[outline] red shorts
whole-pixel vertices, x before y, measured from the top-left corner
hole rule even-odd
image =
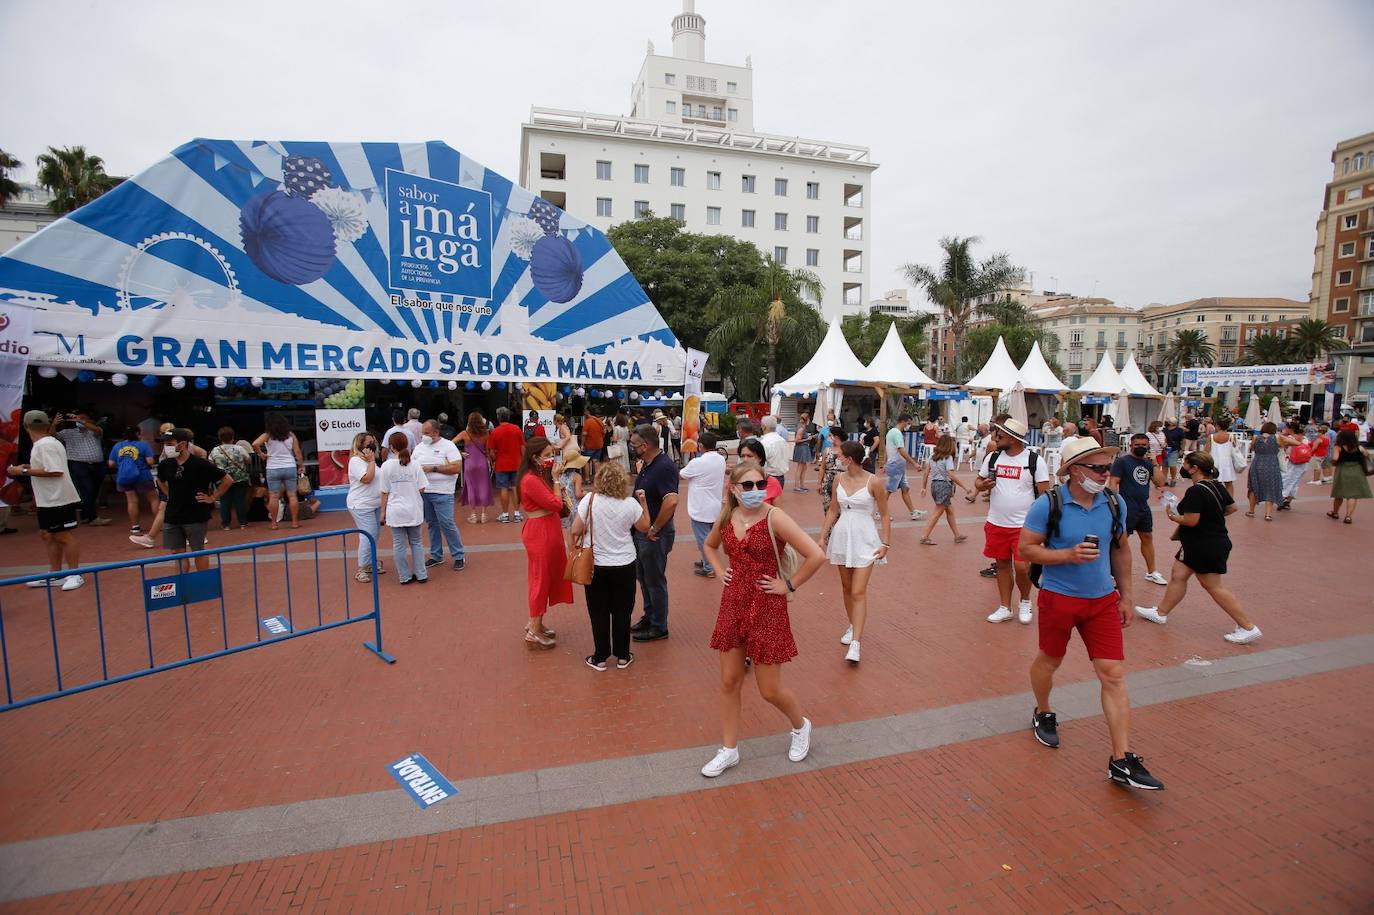
[[[1049,656],[1061,659],[1065,654],[1073,630],[1077,629],[1091,659],[1124,660],[1124,645],[1121,621],[1118,611],[1121,595],[1115,591],[1103,597],[1092,599],[1074,597],[1041,589],[1038,598],[1039,649]]]
[[[1004,527],[985,522],[984,530],[985,536],[984,556],[996,560],[1013,560],[1018,562],[1022,561],[1019,551],[1019,540],[1022,528],[1018,527]]]

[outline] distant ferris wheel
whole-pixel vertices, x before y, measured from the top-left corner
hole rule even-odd
[[[122,266],[116,291],[120,307],[130,310],[194,305],[211,309],[220,309],[237,305],[241,298],[241,292],[233,269],[214,245],[202,238],[183,232],[167,232],[150,236],[137,244]],[[204,272],[223,274],[223,283],[192,270],[188,258],[182,256],[176,261],[148,255],[159,245],[193,245],[203,252],[193,257],[208,269]]]

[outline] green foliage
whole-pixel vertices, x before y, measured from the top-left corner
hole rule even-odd
[[[708,313],[708,305],[722,290],[732,287],[758,287],[766,281],[767,269],[764,258],[753,244],[722,235],[706,235],[684,231],[679,221],[650,215],[611,227],[607,236],[682,345],[705,350],[707,334],[715,325]]]
[[[1344,344],[1335,327],[1320,318],[1309,317],[1299,321],[1288,339],[1290,358],[1297,362],[1313,362],[1335,349],[1341,348]]]
[[[20,192],[20,185],[8,176],[9,172],[20,167],[23,163],[8,152],[0,149],[0,207],[6,206],[11,199]]]
[[[1288,339],[1271,332],[1267,332],[1258,335],[1248,343],[1246,352],[1241,362],[1248,365],[1276,365],[1289,363],[1292,356],[1292,348]]]
[[[83,146],[59,148],[49,147],[48,152],[37,156],[38,183],[55,195],[48,207],[55,213],[63,214],[74,210],[99,197],[123,180],[105,174],[103,159],[87,154]]]
[[[962,354],[964,363],[972,370],[985,364],[995,349],[998,338],[1002,338],[1013,361],[1019,366],[1026,359],[1037,341],[1041,343],[1042,351],[1046,349],[1048,334],[1035,323],[1021,324],[1005,324],[995,323],[981,326],[968,331],[964,339]],[[1057,376],[1062,377],[1062,373],[1053,357],[1045,353],[1047,363]]]
[[[1005,253],[994,254],[980,262],[975,262],[970,249],[980,240],[977,236],[961,237],[943,237],[939,243],[944,253],[943,261],[935,267],[918,264],[906,264],[902,269],[906,280],[914,286],[923,289],[931,300],[942,308],[949,324],[955,356],[954,375],[962,379],[965,374],[964,367],[977,364],[964,353],[964,336],[976,310],[973,303],[977,298],[991,294],[1021,281],[1024,271],[1013,264]]]
[[[720,415],[720,418],[715,428],[716,433],[721,440],[731,440],[736,437],[737,421],[735,414],[727,412]]]
[[[771,386],[793,374],[809,360],[819,346],[825,334],[825,324],[816,308],[802,298],[820,301],[824,289],[814,274],[804,270],[790,270],[766,257],[764,275],[757,285],[732,285],[717,292],[707,307],[707,319],[712,328],[706,337],[706,349],[718,371],[732,382],[733,389],[748,399],[762,399]]]
[[[1212,365],[1216,357],[1215,347],[1208,342],[1204,332],[1194,329],[1178,330],[1172,340],[1166,345],[1162,361],[1167,368],[1175,370],[1196,366]]]
[[[927,354],[928,344],[925,329],[933,318],[928,314],[899,319],[892,316],[866,312],[845,316],[842,320],[842,330],[847,342],[860,361],[867,364],[874,358],[886,338],[890,326],[896,325],[898,335],[909,356],[920,366]]]

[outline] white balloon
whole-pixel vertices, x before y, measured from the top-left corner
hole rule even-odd
[[[523,391],[523,383],[517,382],[514,387],[516,391]]]
[[[415,378],[417,379],[412,379],[410,383],[413,388],[420,388],[422,384],[421,379]]]
[[[213,386],[217,389],[223,389],[227,387],[228,379],[223,376],[216,376],[213,380]]]
[[[56,369],[48,366],[38,367],[37,372],[40,377],[47,378],[49,379],[55,377],[58,373]]]
[[[265,380],[259,376],[254,376],[250,379],[252,386],[261,388]]]
[[[632,390],[629,394],[629,398],[632,400],[638,400],[640,395],[638,391],[634,391]]]
[[[111,376],[111,383],[115,386],[122,387],[128,384],[128,376],[124,373],[116,373]]]
[[[182,376],[173,376],[171,380],[171,386],[175,389],[183,389],[186,385],[186,379]]]
[[[456,390],[458,386],[457,382],[454,380],[450,380],[447,384],[448,390]]]
[[[481,384],[481,389],[485,391],[489,391],[492,386],[490,381],[483,381]]]

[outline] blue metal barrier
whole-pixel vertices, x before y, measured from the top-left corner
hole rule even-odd
[[[176,554],[170,554],[0,580],[0,660],[5,682],[5,702],[0,707],[2,712],[128,680],[347,625],[373,621],[376,638],[363,646],[389,664],[395,659],[382,649],[377,543],[373,535],[355,528]],[[20,656],[11,657],[15,620],[11,616],[8,636],[4,597],[7,587],[42,587],[45,592],[55,690],[17,698],[11,669]],[[53,591],[61,591],[62,581],[73,574],[83,576],[94,593],[94,622],[98,644],[100,676],[72,685],[64,683],[64,668],[59,643],[59,626]],[[101,592],[101,575],[137,568],[148,666],[111,674],[106,611]],[[230,644],[230,626],[237,623],[224,595],[224,555],[247,553],[252,576],[252,639]],[[304,626],[298,628],[291,586],[291,544],[311,543],[315,575],[316,619],[312,625],[302,607]],[[343,618],[326,621],[321,578],[319,541],[338,537],[343,545]],[[281,548],[285,583],[285,626],[279,615],[264,619],[258,576],[259,552]],[[350,589],[355,565],[347,546],[350,535],[367,539],[371,547],[371,610],[356,616],[352,613]],[[180,606],[186,657],[160,663],[155,660],[154,613]],[[190,605],[218,600],[221,648],[199,654],[193,649]],[[172,564],[177,570],[175,574],[149,578],[148,566]],[[213,566],[202,570],[194,568],[198,558],[213,559]],[[120,611],[132,612],[122,604]]]

